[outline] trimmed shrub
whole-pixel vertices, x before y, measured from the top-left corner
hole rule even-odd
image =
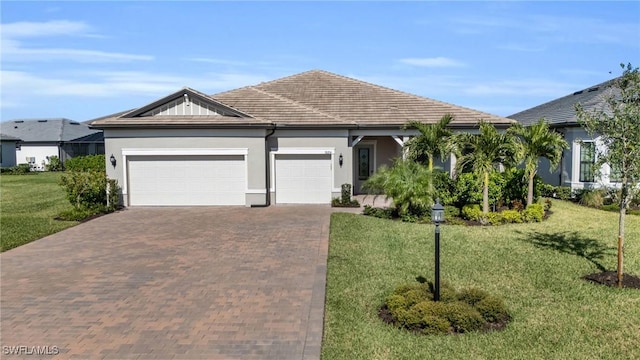
[[[545,197],[555,197],[556,193],[556,186],[550,185],[552,184],[542,183],[540,186],[540,196]]]
[[[476,309],[482,317],[485,320],[489,322],[496,322],[509,320],[510,318],[503,301],[497,297],[491,296],[487,296],[474,305]]]
[[[394,208],[385,208],[373,207],[369,205],[365,205],[363,209],[363,215],[371,216],[384,219],[392,219],[396,213]]]
[[[391,315],[391,319],[385,316],[387,320],[400,327],[413,332],[424,334],[464,333],[483,329],[486,324],[507,321],[511,320],[502,301],[482,290],[475,288],[464,289],[458,292],[446,283],[441,286],[441,296],[440,301],[433,301],[433,283],[404,284],[395,289],[393,293],[386,298],[384,308]]]
[[[451,326],[450,322],[446,319],[442,317],[433,316],[429,315],[425,315],[422,319],[422,327],[420,332],[425,335],[431,335],[447,333]]]
[[[433,188],[434,190],[433,199],[440,199],[441,204],[445,205],[452,205],[456,202],[455,195],[455,189],[456,187],[455,182],[450,176],[449,172],[438,169],[433,169]]]
[[[15,166],[4,168],[1,169],[1,173],[11,175],[22,175],[30,173],[31,171],[29,164],[23,163],[24,164],[19,164]]]
[[[48,171],[62,171],[63,169],[62,163],[58,156],[50,156],[48,160],[48,164],[46,164],[45,169]]]
[[[516,210],[505,210],[503,211],[502,212],[502,219],[504,223],[521,223],[523,222],[523,218],[522,213]]]
[[[522,213],[523,220],[526,222],[540,222],[543,220],[544,214],[544,209],[542,205],[540,204],[532,204],[528,206],[527,207]]]
[[[106,164],[105,155],[88,155],[86,156],[80,156],[72,158],[66,161],[64,165],[65,169],[69,171],[95,171],[106,172]]]
[[[552,197],[562,200],[570,200],[572,196],[571,188],[566,186],[557,186],[559,187],[555,187],[555,196]]]
[[[106,206],[107,200],[106,192],[107,184],[107,180],[104,172],[90,171],[70,171],[62,175],[60,179],[60,184],[65,190],[67,198],[76,209],[95,209]]]
[[[459,217],[460,215],[460,209],[454,206],[450,206],[449,205],[445,206],[445,220],[448,220],[455,217]]]
[[[470,305],[475,306],[479,302],[489,296],[489,293],[483,290],[477,288],[473,288],[464,289],[459,292],[457,299],[466,303]]]
[[[485,322],[485,320],[479,312],[470,305],[461,301],[455,301],[457,302],[445,303],[444,312],[441,316],[447,319],[456,332],[463,333],[474,331],[481,329]]]
[[[487,214],[486,215],[486,221],[491,225],[498,225],[502,224],[503,220],[503,216],[502,213],[498,212],[491,212]]]
[[[75,208],[75,207],[68,210],[62,211],[57,217],[57,219],[67,221],[81,221],[90,217],[104,212],[103,209],[97,208],[87,209],[89,208]]]
[[[463,206],[461,211],[461,215],[464,219],[476,221],[479,221],[482,215],[482,210],[480,209],[480,205],[476,204],[472,204]]]

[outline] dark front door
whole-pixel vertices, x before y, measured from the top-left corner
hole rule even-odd
[[[357,145],[354,149],[355,168],[354,171],[354,193],[358,194],[365,193],[365,192],[361,190],[362,184],[374,173],[374,149],[373,145],[365,145]]]

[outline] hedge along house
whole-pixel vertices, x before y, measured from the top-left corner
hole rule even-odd
[[[91,128],[86,124],[63,118],[54,119],[21,119],[4,122],[0,125],[2,132],[7,135],[19,138],[20,142],[14,147],[16,163],[29,163],[33,170],[43,171],[48,163],[51,156],[56,156],[64,163],[67,159],[77,156],[100,154],[104,154],[104,141],[102,132]]]
[[[606,97],[620,92],[614,85],[616,78],[587,88],[509,116],[526,126],[538,121],[542,118],[549,123],[550,127],[562,134],[569,145],[569,149],[563,152],[561,163],[556,170],[550,171],[548,159],[540,159],[538,173],[545,182],[557,186],[567,186],[573,190],[588,188],[619,186],[619,179],[607,164],[603,165],[600,178],[596,177],[594,169],[596,149],[600,149],[603,145],[595,138],[591,137],[579,123],[576,115],[575,106],[579,102],[586,111],[603,110],[607,111]]]
[[[402,128],[410,119],[435,124],[446,112],[455,115],[451,127],[461,131],[476,131],[479,119],[491,122],[499,127],[509,127],[513,120],[413,95],[323,71],[315,70],[210,96],[187,87],[138,109],[93,121],[92,127],[104,130],[108,177],[118,180],[124,205],[236,205],[253,206],[294,203],[330,203],[331,199],[340,195],[341,184],[354,184],[354,192],[358,193],[362,184],[381,165],[391,165],[394,159],[402,156],[403,144],[418,132]],[[452,159],[441,166],[449,170],[456,161]]]

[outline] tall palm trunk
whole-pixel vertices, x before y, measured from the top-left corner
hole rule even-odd
[[[529,205],[533,203],[534,184],[535,172],[532,172],[528,180],[528,188],[527,201],[527,205]]]
[[[485,172],[484,174],[483,185],[483,213],[488,215],[489,211],[489,198],[488,194],[489,180],[489,173]]]

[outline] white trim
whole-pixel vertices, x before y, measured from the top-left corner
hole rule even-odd
[[[398,128],[394,129],[358,129],[350,130],[349,133],[350,136],[384,136],[399,135],[397,136],[403,135],[414,136],[419,134],[419,131],[416,129],[405,129]]]
[[[248,194],[264,194],[266,193],[265,189],[247,189],[246,192]]]
[[[248,148],[124,148],[120,151],[122,152],[123,176],[124,182],[122,185],[122,190],[123,198],[126,199],[127,206],[130,206],[130,200],[128,192],[128,167],[127,156],[199,156],[242,155],[245,166],[245,188],[248,193],[249,170],[248,167]]]
[[[141,156],[164,155],[248,155],[248,148],[122,148],[122,156]]]
[[[355,140],[353,140],[351,145],[352,147],[357,145],[364,137],[364,135],[362,135],[358,136]]]
[[[280,148],[276,149],[271,149],[271,153],[276,155],[281,154],[295,154],[299,155],[310,154],[322,154],[327,155],[331,154],[332,158],[335,153],[335,148]]]
[[[397,136],[395,135],[391,135],[392,138],[402,147],[404,147],[404,137],[403,135],[403,139],[401,139]]]

